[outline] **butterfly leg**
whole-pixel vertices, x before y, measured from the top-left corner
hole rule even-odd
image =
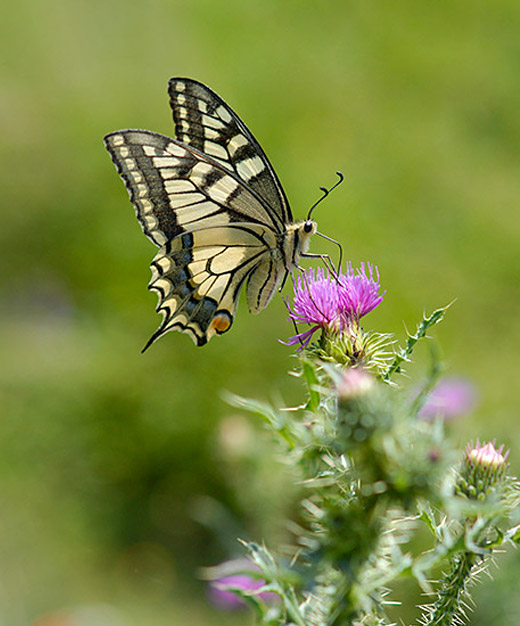
[[[288,300],[282,297],[282,301],[283,301],[288,311],[290,316],[290,320],[292,323],[295,331],[295,335],[297,336],[301,346],[302,348],[304,344],[299,336],[300,334],[298,326],[295,320],[291,315],[291,310],[289,306]],[[291,277],[294,283],[294,278],[291,271]]]
[[[317,258],[321,259],[324,264],[326,268],[330,270],[335,280],[339,282],[338,275],[338,271],[335,267],[329,255],[327,254],[307,253],[300,255],[304,258]],[[302,268],[297,268],[300,269]]]
[[[338,268],[338,272],[340,271],[342,262],[343,254],[343,248],[340,243],[336,240],[323,234],[318,231],[316,231],[316,235],[317,235],[333,243],[338,246],[339,252]]]
[[[286,282],[289,272],[290,271],[286,270],[278,291],[281,293],[283,289]]]

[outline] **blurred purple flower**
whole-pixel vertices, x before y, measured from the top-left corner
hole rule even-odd
[[[460,378],[447,378],[440,381],[439,384],[435,387],[418,413],[418,417],[426,421],[431,421],[438,417],[448,420],[454,419],[468,412],[475,406],[477,397],[475,388],[468,380]]]
[[[216,575],[217,577],[209,581],[208,595],[211,602],[215,605],[224,609],[233,610],[245,607],[247,604],[241,597],[232,591],[234,589],[239,589],[244,592],[253,594],[267,602],[271,602],[279,598],[275,593],[267,592],[255,594],[253,593],[265,585],[265,581],[258,577],[259,568],[248,559],[237,559],[223,563],[215,568]]]
[[[297,324],[302,323],[311,325],[310,329],[289,338],[287,345],[301,344],[300,349],[306,347],[317,330],[334,328],[340,330],[359,319],[374,309],[382,300],[385,292],[380,294],[379,276],[377,267],[362,263],[359,269],[353,270],[351,263],[347,263],[346,272],[339,272],[337,276],[332,276],[328,270],[310,268],[299,276],[294,286],[294,296],[292,305],[288,305],[290,319]]]

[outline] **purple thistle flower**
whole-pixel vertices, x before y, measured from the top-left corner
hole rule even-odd
[[[307,346],[315,332],[321,329],[326,331],[335,330],[341,331],[374,309],[382,300],[385,292],[380,294],[379,275],[377,267],[362,263],[359,269],[354,270],[349,262],[345,273],[339,272],[337,276],[332,276],[328,270],[310,268],[301,274],[294,285],[294,296],[292,305],[288,305],[290,319],[297,324],[302,323],[311,325],[310,329],[289,338],[285,345],[301,344],[299,350]]]

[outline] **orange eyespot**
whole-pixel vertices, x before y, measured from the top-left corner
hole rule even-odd
[[[211,324],[215,331],[219,334],[226,332],[230,327],[232,322],[231,318],[229,314],[225,312],[218,312],[212,320]]]

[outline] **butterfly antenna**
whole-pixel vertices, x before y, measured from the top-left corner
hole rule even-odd
[[[330,189],[324,187],[320,187],[320,190],[324,193],[310,209],[307,216],[307,220],[310,220],[312,214],[315,208],[337,187],[344,181],[344,176],[340,171],[336,172],[339,179]]]

